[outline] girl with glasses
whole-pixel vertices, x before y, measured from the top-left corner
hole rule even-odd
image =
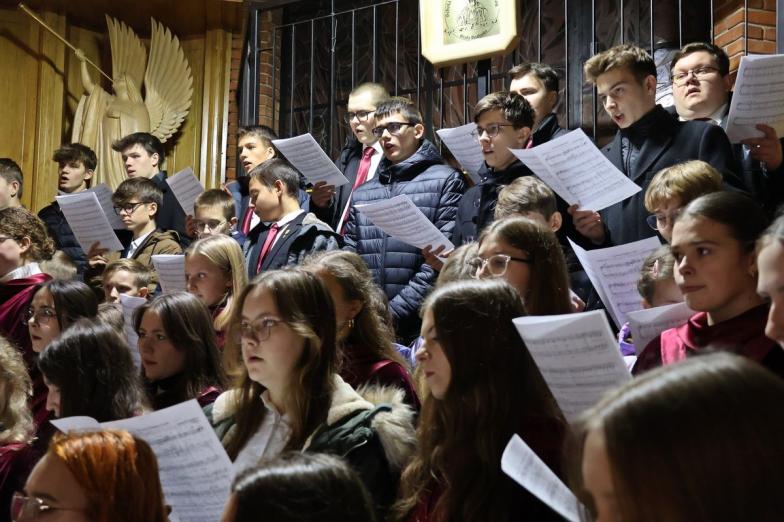
[[[142,368],[141,376],[146,389],[147,399],[155,411],[192,399],[197,399],[201,406],[211,404],[223,390],[225,381],[216,339],[207,309],[199,299],[191,294],[179,292],[161,295],[139,307],[134,315],[134,328],[138,336],[138,347]]]
[[[743,520],[765,522],[781,520],[784,507],[780,486],[783,482],[784,426],[784,384],[780,378],[745,358],[726,353],[715,353],[690,358],[668,367],[655,370],[610,392],[577,423],[570,446],[570,480],[572,488],[588,510],[585,519],[597,522],[624,521],[647,522],[726,522]]]
[[[561,518],[501,472],[500,461],[505,447],[512,435],[518,434],[554,472],[559,473],[561,447],[566,428],[565,420],[542,376],[511,320],[526,314],[519,293],[503,280],[482,281],[470,280],[454,282],[438,288],[428,297],[423,308],[422,344],[417,352],[418,368],[426,378],[427,386],[417,432],[418,449],[402,476],[400,499],[396,506],[396,520],[415,522],[440,521],[503,522],[515,520],[555,521]]]
[[[478,244],[478,252],[476,257],[468,261],[474,276],[478,278],[502,278],[515,288],[523,299],[527,313],[531,315],[552,315],[570,313],[572,308],[569,286],[569,279],[563,252],[556,236],[549,228],[528,218],[514,217],[493,222],[482,232]]]
[[[232,369],[237,387],[223,394],[205,411],[234,464],[235,472],[241,472],[288,450],[340,454],[362,477],[380,512],[392,501],[396,490],[398,474],[410,453],[413,443],[413,410],[401,403],[376,407],[355,392],[337,373],[336,321],[333,302],[327,288],[315,275],[300,269],[265,271],[244,289],[239,298],[226,349],[229,361],[241,360],[242,364]]]
[[[187,291],[195,296],[209,309],[218,343],[218,347],[222,350],[225,342],[225,333],[231,318],[236,308],[236,298],[247,283],[247,273],[241,248],[235,240],[225,235],[216,235],[202,238],[191,244],[185,254],[185,274]]]
[[[765,327],[770,306],[757,293],[757,273],[755,243],[766,227],[767,220],[760,206],[747,195],[731,191],[711,193],[692,201],[681,213],[675,222],[670,246],[675,262],[674,278],[684,297],[686,304],[697,313],[684,324],[663,332],[641,352],[633,371],[638,374],[658,366],[671,364],[706,349],[727,350],[751,358],[779,375],[784,376],[784,354],[774,341],[765,337]]]
[[[156,457],[147,443],[126,431],[118,430],[60,434],[54,437],[46,454],[33,469],[23,491],[14,496],[11,513],[13,522],[26,522],[52,520],[67,522],[164,522],[168,520],[167,510],[159,477]]]

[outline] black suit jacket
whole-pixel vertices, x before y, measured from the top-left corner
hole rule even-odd
[[[176,197],[166,181],[167,175],[167,171],[160,171],[151,178],[150,178],[163,193],[163,202],[158,211],[155,217],[157,228],[164,231],[169,230],[173,230],[177,232],[182,246],[186,247],[190,242],[186,234],[186,225],[185,227],[186,216],[185,212],[180,205]]]
[[[746,189],[736,174],[737,170],[729,140],[722,129],[712,124],[700,121],[680,122],[660,107],[656,106],[655,120],[635,162],[631,166],[631,172],[626,172],[622,158],[620,130],[615,136],[612,142],[602,149],[603,154],[620,170],[643,189],[638,193],[601,211],[607,234],[604,246],[625,244],[656,235],[655,231],[646,224],[648,213],[644,205],[644,195],[653,176],[660,170],[684,161],[698,159],[710,164],[720,172],[728,185],[741,189]]]

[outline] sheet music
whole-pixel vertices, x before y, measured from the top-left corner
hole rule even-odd
[[[88,191],[84,191],[75,194],[56,196],[56,200],[82,249],[86,254],[89,250],[91,245],[98,242],[102,248],[106,248],[110,251],[122,251],[124,247],[114,232],[106,215],[103,210],[95,193]]]
[[[519,436],[514,434],[502,454],[501,467],[506,474],[569,522],[581,522],[580,509],[581,504],[570,490]]]
[[[635,350],[638,355],[647,345],[663,331],[679,326],[687,322],[690,317],[696,313],[687,306],[685,302],[628,312],[627,317],[632,334]]]
[[[437,130],[436,132],[443,142],[463,168],[471,177],[476,184],[480,179],[478,172],[484,164],[484,158],[481,145],[476,138],[472,134],[476,128],[476,123],[469,123],[462,126]]]
[[[185,266],[185,256],[181,254],[177,255],[155,255],[151,256],[152,261],[161,287],[162,293],[170,293],[187,290],[184,268]]]
[[[119,298],[123,313],[124,325],[124,331],[132,358],[137,369],[141,369],[141,359],[138,347],[138,336],[134,327],[134,315],[136,310],[148,301],[145,298],[120,294]]]
[[[196,400],[191,400],[180,404],[144,415],[127,419],[99,424],[93,419],[75,417],[51,421],[57,428],[65,430],[123,429],[146,441],[151,447],[157,458],[160,478],[167,504],[172,508],[171,520],[179,520],[183,522],[212,522],[220,520],[224,506],[229,497],[231,481],[233,474],[230,460]]]
[[[733,144],[747,138],[762,137],[763,133],[755,128],[755,124],[765,124],[774,128],[780,138],[784,132],[784,55],[750,55],[741,58],[726,124],[726,132]]]
[[[96,193],[99,203],[111,226],[115,230],[127,228],[120,217],[114,210],[114,204],[112,200],[113,191],[104,182],[88,189],[87,191]]]
[[[272,142],[293,166],[303,174],[308,181],[313,184],[323,181],[329,185],[338,186],[350,183],[330,159],[311,134],[307,133],[292,138],[272,140]]]
[[[615,167],[601,152],[581,129],[577,129],[560,137],[530,149],[509,149],[513,154],[525,164],[555,192],[570,205],[578,204],[580,209],[600,210],[626,199],[642,189]]]
[[[390,199],[371,204],[355,205],[358,210],[368,216],[375,226],[379,227],[388,235],[418,248],[445,246],[447,251],[454,249],[454,245],[442,233],[421,211],[407,195],[399,195]]]
[[[532,316],[517,318],[512,320],[569,423],[575,421],[581,413],[596,404],[605,392],[630,379],[630,374],[620,353],[617,340],[613,335],[603,311],[594,311],[551,316]]]
[[[636,287],[642,265],[646,257],[662,245],[660,240],[655,236],[635,242],[613,247],[586,251],[570,240],[573,249],[590,280],[613,319],[619,330],[627,320],[626,313],[640,309],[641,298]]]
[[[167,178],[166,181],[186,215],[194,215],[194,205],[197,197],[205,190],[191,168],[192,167],[188,167],[183,170]]]

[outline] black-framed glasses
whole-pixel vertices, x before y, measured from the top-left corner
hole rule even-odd
[[[84,509],[74,508],[56,507],[51,505],[41,498],[23,495],[22,493],[14,493],[11,502],[11,517],[13,522],[29,522],[42,519],[44,514],[54,511],[84,511]]]
[[[27,308],[24,313],[24,321],[28,323],[33,317],[38,324],[48,324],[52,319],[56,319],[57,315],[55,309],[51,307],[46,306],[40,308],[37,310],[32,307]]]
[[[237,342],[241,342],[245,340],[251,340],[257,342],[266,341],[270,337],[272,328],[276,326],[287,323],[281,319],[265,318],[260,320],[249,322],[241,321],[235,333]]]
[[[344,117],[346,123],[350,123],[356,118],[360,122],[367,121],[371,115],[376,111],[370,110],[362,110],[354,112],[347,112]]]
[[[197,231],[202,232],[207,228],[212,231],[216,230],[228,222],[225,220],[221,220],[211,219],[209,220],[194,220],[194,225]]]
[[[681,208],[677,210],[669,213],[659,213],[647,216],[646,223],[654,230],[660,231],[672,226],[681,212]]]
[[[707,79],[712,74],[719,71],[718,68],[710,66],[701,66],[696,68],[685,71],[676,72],[671,75],[673,83],[679,86],[684,84],[688,81],[689,75],[693,75],[696,80],[701,81]]]
[[[512,261],[529,264],[533,263],[533,258],[520,258],[511,256],[504,254],[496,254],[487,258],[475,257],[467,261],[471,274],[475,277],[479,277],[480,273],[486,270],[492,277],[501,277],[506,273],[509,263]]]
[[[381,138],[384,132],[384,131],[388,131],[392,136],[398,136],[404,126],[414,126],[416,123],[406,122],[391,122],[384,125],[375,127],[372,131],[377,138]]]
[[[490,138],[495,138],[499,133],[502,127],[509,127],[513,126],[512,124],[492,123],[486,126],[485,128],[477,126],[470,134],[476,139],[481,138],[482,134],[486,134]]]
[[[129,202],[122,205],[112,207],[117,215],[121,215],[123,212],[127,215],[131,215],[141,206],[146,204],[146,202]]]

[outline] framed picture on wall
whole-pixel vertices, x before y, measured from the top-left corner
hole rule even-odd
[[[421,0],[419,4],[422,48],[422,55],[436,66],[444,66],[487,58],[496,54],[505,54],[517,45],[519,38],[518,30],[519,0]]]

